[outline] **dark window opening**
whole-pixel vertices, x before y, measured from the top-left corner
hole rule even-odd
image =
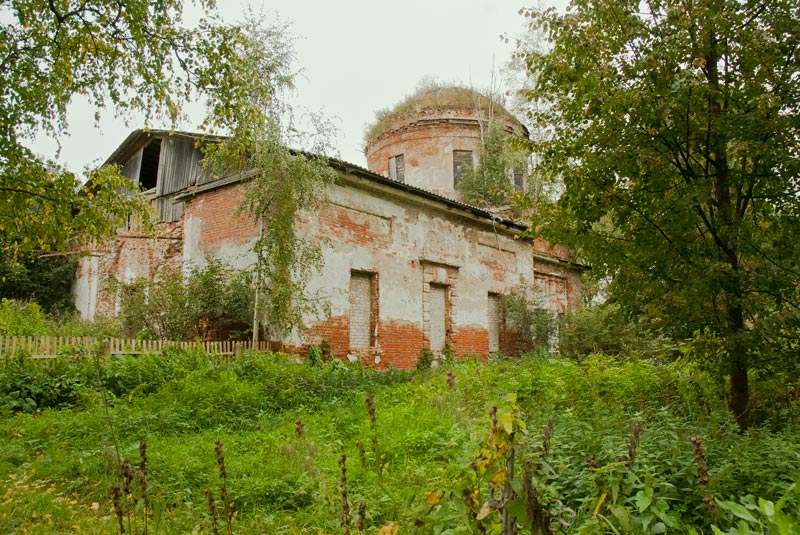
[[[161,139],[153,139],[143,148],[141,167],[139,178],[139,185],[142,190],[149,190],[157,187],[158,172],[161,148]]]
[[[400,182],[404,182],[404,155],[400,154],[389,158],[389,177],[396,180]]]
[[[465,173],[468,168],[473,168],[472,151],[460,150],[453,150],[453,167],[454,187],[457,187],[460,179]]]

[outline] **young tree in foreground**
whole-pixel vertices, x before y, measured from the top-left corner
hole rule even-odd
[[[320,245],[297,234],[295,225],[302,212],[313,212],[326,198],[327,189],[336,179],[336,173],[328,164],[326,155],[332,151],[330,144],[332,126],[322,117],[313,117],[311,131],[302,130],[283,95],[292,88],[291,51],[281,27],[264,26],[252,13],[243,28],[249,44],[238,52],[241,67],[228,82],[239,89],[243,97],[231,111],[232,135],[221,142],[206,145],[205,165],[216,174],[242,174],[251,176],[239,211],[253,218],[259,226],[259,237],[252,246],[256,256],[255,281],[254,341],[258,341],[262,325],[267,328],[270,340],[280,340],[303,324],[303,315],[318,312],[317,302],[305,290],[312,271],[322,266]]]
[[[147,202],[138,195],[122,196],[117,193],[130,185],[115,168],[90,173],[89,182],[82,188],[82,179],[52,162],[41,160],[28,146],[38,132],[59,139],[67,125],[66,110],[76,95],[83,95],[99,111],[112,106],[116,112],[144,112],[147,122],[158,118],[175,124],[185,103],[204,97],[209,99],[209,115],[203,127],[226,130],[233,126],[243,93],[230,82],[243,67],[240,51],[248,42],[241,27],[221,24],[213,18],[214,0],[197,0],[191,3],[204,10],[205,18],[192,30],[182,24],[183,0],[69,0],[57,1],[18,0],[2,3],[0,36],[0,231],[15,252],[38,250],[66,250],[71,240],[109,236],[129,214],[147,214]]]
[[[609,295],[633,314],[645,314],[679,337],[703,335],[721,341],[716,352],[720,372],[729,376],[730,406],[741,427],[748,426],[748,369],[779,367],[780,348],[797,342],[800,271],[800,83],[800,5],[790,0],[605,1],[573,0],[567,13],[528,12],[534,28],[546,30],[553,46],[547,53],[529,53],[525,60],[538,81],[526,97],[546,101],[533,118],[552,128],[552,136],[534,149],[543,156],[542,171],[563,178],[566,190],[561,199],[558,239],[572,244],[597,269],[614,277]]]

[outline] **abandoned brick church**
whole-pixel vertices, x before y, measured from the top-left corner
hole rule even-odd
[[[374,131],[365,150],[369,169],[331,159],[339,178],[320,211],[300,213],[296,227],[301,237],[321,240],[324,265],[312,278],[306,290],[324,296],[330,306],[326,316],[305,318],[306,328],[283,341],[296,348],[328,340],[338,357],[360,358],[365,363],[404,368],[413,367],[424,350],[439,354],[447,347],[457,356],[482,355],[505,349],[501,297],[522,282],[540,290],[551,310],[562,315],[581,302],[581,267],[571,261],[569,250],[524,235],[526,225],[462,202],[455,186],[464,166],[476,165],[482,121],[498,121],[507,129],[526,135],[525,127],[503,109],[484,110],[465,104],[464,95],[450,89],[411,100],[382,121],[380,131]],[[82,260],[74,286],[75,304],[84,317],[114,316],[117,304],[109,280],[128,282],[138,277],[153,278],[163,266],[186,267],[216,256],[245,269],[255,261],[250,249],[259,227],[249,218],[234,216],[248,180],[238,175],[211,180],[203,171],[195,134],[137,130],[130,134],[106,162],[122,165],[123,173],[148,193],[161,220],[158,237],[143,235],[135,229],[120,229],[116,240]],[[525,188],[524,177],[514,176],[516,188]]]

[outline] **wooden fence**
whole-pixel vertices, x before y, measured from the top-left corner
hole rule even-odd
[[[104,354],[111,355],[134,354],[150,354],[162,352],[165,348],[172,347],[184,349],[201,349],[207,353],[217,355],[235,355],[241,351],[253,348],[252,341],[194,341],[190,342],[180,341],[124,339],[110,338],[38,336],[0,336],[0,355],[7,357],[23,354],[32,358],[54,358],[61,354],[72,355],[79,355],[98,350]],[[269,352],[269,342],[263,341],[258,343],[257,351]]]

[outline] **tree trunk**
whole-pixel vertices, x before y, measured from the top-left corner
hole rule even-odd
[[[744,318],[741,306],[733,303],[729,312],[729,318],[731,329],[728,347],[730,361],[729,401],[730,408],[741,430],[744,431],[750,425],[749,408],[748,357],[746,344],[743,343],[742,336],[744,332]]]
[[[746,363],[740,361],[745,360],[734,356],[734,361],[730,376],[730,407],[741,430],[746,430],[750,423],[749,418],[749,396],[748,373],[748,367]]]
[[[717,207],[716,224],[708,229],[713,236],[722,261],[729,265],[730,273],[722,288],[727,310],[726,326],[723,331],[727,336],[726,347],[730,364],[730,383],[729,400],[730,408],[742,431],[749,426],[748,347],[742,342],[745,328],[742,304],[743,291],[740,273],[740,247],[738,233],[738,218],[731,195],[732,184],[728,156],[728,139],[725,129],[713,128],[709,121],[708,147],[705,159],[714,169],[705,171],[712,182],[713,188],[712,205]],[[706,74],[710,89],[708,97],[708,111],[715,121],[720,121],[725,115],[727,107],[725,82],[721,83],[719,68],[720,55],[718,49],[719,41],[712,28],[709,32],[706,58]]]

